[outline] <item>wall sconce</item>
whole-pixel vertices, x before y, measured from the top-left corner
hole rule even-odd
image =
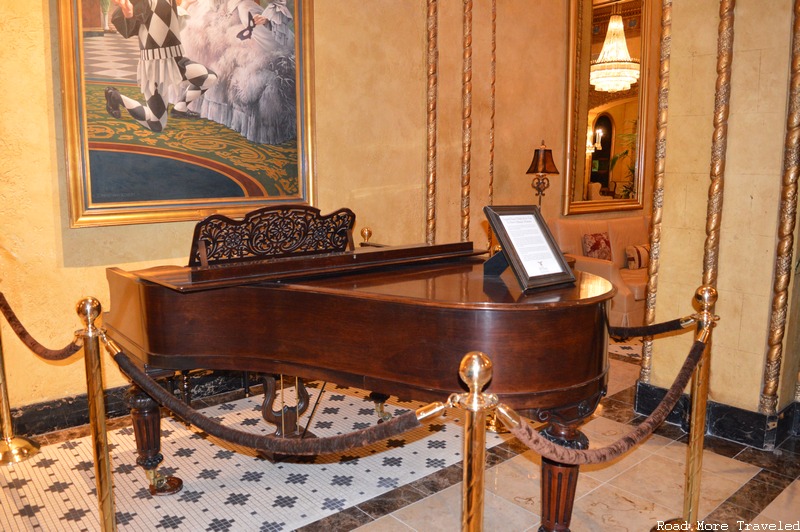
[[[602,145],[601,142],[603,134],[603,129],[597,129],[594,133],[590,128],[587,133],[587,145],[586,150],[587,154],[592,154],[596,150],[602,149]]]
[[[556,175],[559,173],[554,163],[552,155],[552,150],[547,148],[542,140],[541,146],[535,150],[532,162],[526,174],[535,174],[531,184],[535,192],[535,196],[537,196],[539,208],[541,209],[542,196],[544,196],[544,191],[550,186],[548,175]]]

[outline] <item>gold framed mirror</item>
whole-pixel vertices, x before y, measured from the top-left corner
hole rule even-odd
[[[568,107],[563,211],[565,215],[642,209],[646,195],[652,188],[652,164],[654,149],[654,134],[649,134],[654,126],[654,98],[650,92],[655,85],[650,72],[653,65],[653,27],[654,10],[650,2],[643,0],[570,0]],[[622,47],[626,49],[631,61],[626,60]]]

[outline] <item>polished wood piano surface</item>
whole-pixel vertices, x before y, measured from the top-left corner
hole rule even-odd
[[[575,271],[575,283],[523,292],[510,269],[497,276],[484,274],[485,257],[476,255],[470,242],[452,245],[368,249],[219,266],[165,267],[129,272],[114,268],[107,270],[112,307],[103,319],[108,335],[149,373],[200,368],[263,372],[266,390],[276,382],[267,374],[286,374],[308,379],[324,380],[408,399],[439,401],[466,390],[457,373],[461,360],[469,351],[483,351],[493,363],[493,377],[486,390],[524,415],[549,423],[545,430],[549,439],[576,449],[589,445],[577,426],[593,412],[606,389],[608,373],[606,306],[616,290],[606,279]],[[181,489],[182,482],[173,476],[162,480],[153,472],[160,462],[159,409],[153,400],[134,387],[131,394],[131,414],[137,441],[137,462],[149,473],[151,494],[169,494]],[[579,468],[542,459],[542,531],[568,531]],[[265,397],[265,418],[279,425],[270,415],[272,398]],[[299,409],[289,420],[295,426]]]
[[[112,307],[103,320],[110,336],[147,368],[244,370],[295,375],[308,379],[319,379],[400,396],[405,399],[444,400],[450,393],[465,391],[458,377],[459,360],[469,351],[482,351],[492,359],[494,376],[488,390],[516,409],[548,409],[567,406],[596,396],[605,389],[607,368],[605,306],[614,292],[609,281],[578,271],[576,283],[522,293],[510,269],[497,277],[483,275],[483,257],[461,251],[432,261],[388,266],[377,264],[371,269],[339,274],[327,273],[283,280],[249,282],[245,279],[191,282],[192,268],[167,267],[130,272],[111,267],[108,271]]]

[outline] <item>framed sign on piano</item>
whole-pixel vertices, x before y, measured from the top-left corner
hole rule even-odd
[[[312,0],[279,0],[271,2],[196,0],[127,0],[118,7],[116,2],[96,0],[63,0],[58,3],[61,79],[71,227],[199,220],[213,214],[239,216],[266,205],[313,203],[312,152]]]
[[[575,277],[564,256],[557,245],[537,206],[485,206],[484,210],[491,228],[500,244],[503,253],[497,253],[488,260],[485,267],[487,274],[500,274],[507,266],[511,267],[520,285],[523,290],[574,282]]]

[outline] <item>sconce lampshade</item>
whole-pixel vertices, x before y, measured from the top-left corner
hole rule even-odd
[[[540,209],[543,195],[545,191],[550,185],[547,175],[554,175],[559,173],[553,160],[552,151],[545,146],[544,141],[542,141],[541,146],[535,150],[532,162],[526,173],[535,175],[532,181],[531,185],[535,192],[535,196],[538,197],[538,202]]]
[[[543,140],[541,146],[535,150],[532,162],[526,174],[554,175],[559,173],[555,165],[552,154],[552,150],[547,148]]]

